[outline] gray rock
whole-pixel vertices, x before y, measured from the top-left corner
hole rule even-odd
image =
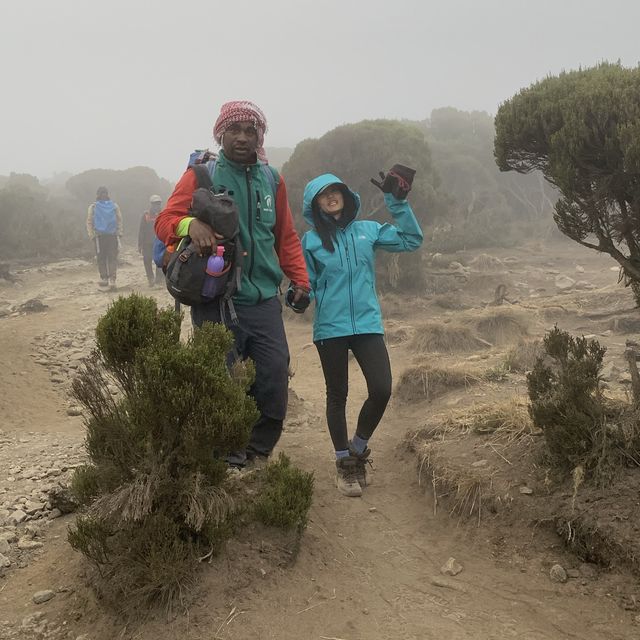
[[[606,381],[612,381],[616,375],[621,371],[613,362],[608,362],[603,368],[601,374],[602,379]]]
[[[80,407],[74,406],[70,407],[67,411],[67,415],[73,417],[82,415],[82,411]]]
[[[555,287],[561,291],[568,291],[575,287],[576,281],[569,277],[564,275],[557,275],[555,279]]]
[[[549,574],[552,581],[558,583],[566,583],[568,578],[567,573],[563,567],[558,564],[556,564],[551,567]]]
[[[47,516],[49,520],[57,519],[63,515],[61,511],[59,509],[55,508],[50,511]]]
[[[568,578],[576,579],[577,578],[581,577],[580,571],[577,569],[567,569],[566,571]]]
[[[441,567],[440,572],[444,575],[455,576],[462,572],[463,568],[453,557],[450,557],[445,564]]]
[[[533,490],[527,486],[521,486],[519,489],[520,494],[527,495],[531,495],[533,494]]]
[[[23,550],[32,550],[40,548],[44,546],[42,542],[36,541],[25,536],[20,538],[17,543],[18,549]]]
[[[5,554],[5,556],[10,550],[10,546],[9,541],[3,538],[0,538],[0,554]]]
[[[5,540],[10,543],[16,542],[18,538],[16,533],[15,530],[13,530],[5,531],[7,530],[0,532],[0,538],[1,540]]]
[[[26,617],[22,621],[22,627],[25,628],[30,627],[38,623],[43,621],[45,618],[45,613],[41,611],[37,611],[31,615]]]
[[[18,509],[9,516],[7,520],[11,523],[16,525],[22,523],[26,519],[27,515],[24,511]]]
[[[55,596],[55,592],[51,590],[44,590],[36,592],[33,596],[32,599],[35,604],[42,604],[49,601]]]
[[[486,466],[488,463],[489,462],[485,459],[481,460],[479,460],[471,464],[472,467],[477,468]]]
[[[78,506],[73,497],[68,487],[61,485],[55,485],[49,493],[49,501],[53,509],[59,509],[64,514],[73,512],[77,510]]]
[[[1,553],[0,554],[0,568],[6,568],[10,566],[11,565],[11,561],[6,556]]]
[[[617,332],[624,333],[640,333],[640,315],[635,315],[633,316],[625,316],[612,319],[610,323],[610,329]]]
[[[24,510],[28,515],[33,515],[37,512],[41,511],[45,509],[45,503],[39,502],[32,502],[28,501],[25,505]]]

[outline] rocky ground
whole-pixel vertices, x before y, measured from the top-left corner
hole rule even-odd
[[[92,591],[85,561],[66,543],[66,531],[74,519],[58,487],[68,483],[74,468],[84,461],[82,415],[69,394],[72,378],[92,348],[95,324],[112,299],[135,289],[168,304],[166,292],[148,289],[138,257],[129,254],[119,276],[119,291],[114,294],[97,291],[94,264],[69,262],[35,268],[19,273],[19,284],[0,284],[0,342],[6,357],[0,380],[0,634],[1,640],[244,640],[251,637],[278,640],[309,638],[325,640],[426,640],[440,638],[455,640],[560,640],[626,640],[636,634],[638,614],[631,605],[636,583],[622,572],[599,568],[568,553],[556,535],[540,529],[511,529],[499,515],[483,517],[481,524],[450,516],[440,503],[437,510],[405,446],[405,435],[436,415],[479,401],[490,402],[505,392],[505,377],[522,393],[522,382],[498,366],[505,356],[494,350],[454,356],[457,365],[493,370],[493,378],[447,392],[433,401],[413,403],[394,398],[374,443],[374,481],[361,500],[340,497],[333,486],[331,448],[324,424],[324,389],[317,355],[310,341],[310,324],[303,318],[287,317],[292,363],[292,401],[281,448],[301,467],[315,472],[316,486],[310,521],[295,563],[262,531],[251,531],[249,539],[232,542],[225,555],[203,568],[190,612],[170,620],[159,614],[133,624],[105,609]],[[588,318],[588,308],[624,311],[626,297],[617,290],[609,262],[571,245],[495,253],[495,257],[460,255],[459,269],[443,258],[444,267],[457,273],[435,279],[424,299],[385,298],[390,354],[396,383],[406,369],[425,359],[414,351],[410,338],[425,321],[456,321],[461,310],[491,305],[497,285],[506,284],[506,298],[532,315],[533,337],[559,321],[575,331],[597,335],[609,348],[606,373],[612,388],[625,392],[624,335],[609,317]],[[351,424],[366,392],[357,365],[352,360],[349,417]],[[463,467],[485,459],[485,468],[495,463],[488,453],[463,444],[457,456]],[[448,361],[442,354],[428,356],[434,364]],[[493,270],[479,268],[491,258]]]

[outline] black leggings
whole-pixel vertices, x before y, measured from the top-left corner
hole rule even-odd
[[[348,449],[348,435],[345,410],[348,392],[348,351],[351,350],[359,365],[366,380],[368,395],[360,411],[357,425],[356,434],[363,439],[369,439],[382,418],[391,394],[392,382],[390,363],[383,336],[379,334],[363,334],[320,340],[315,343],[320,357],[326,385],[327,403],[326,411],[328,427],[335,451]]]

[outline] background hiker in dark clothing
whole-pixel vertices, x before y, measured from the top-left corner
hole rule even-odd
[[[327,390],[326,412],[328,425],[336,456],[336,483],[339,490],[347,496],[360,496],[367,483],[366,468],[370,452],[368,442],[382,417],[391,394],[392,384],[390,364],[384,340],[382,318],[375,285],[375,252],[379,249],[392,252],[414,251],[421,246],[423,235],[415,216],[406,199],[410,184],[403,180],[404,189],[399,189],[391,171],[382,183],[375,184],[384,190],[384,200],[396,224],[381,224],[372,220],[357,220],[360,209],[360,196],[352,191],[335,175],[325,174],[310,181],[305,188],[303,202],[303,216],[313,229],[304,235],[302,242],[315,302],[313,339],[319,353]],[[360,411],[353,439],[349,440],[346,418],[346,404],[348,392],[348,350],[353,353],[366,380],[368,396]]]
[[[87,231],[89,237],[95,244],[100,279],[99,287],[115,289],[117,270],[117,260],[120,243],[123,232],[123,224],[121,212],[117,204],[109,199],[107,187],[99,187],[97,191],[97,201],[89,206],[87,218]]]
[[[149,285],[151,287],[164,281],[164,275],[161,269],[154,265],[153,260],[153,250],[156,237],[154,227],[157,216],[162,208],[162,200],[160,196],[156,195],[151,195],[149,202],[149,210],[142,215],[140,222],[138,237],[138,251],[141,253],[145,270]]]
[[[249,460],[267,459],[280,437],[287,407],[289,354],[278,291],[284,273],[291,281],[292,301],[301,308],[308,304],[309,282],[299,238],[295,231],[284,181],[277,171],[266,164],[264,159],[263,142],[267,125],[265,116],[259,108],[250,101],[224,103],[214,127],[214,139],[222,148],[215,161],[209,165],[214,189],[218,192],[226,189],[232,196],[239,211],[240,240],[245,251],[240,288],[232,298],[238,322],[227,325],[235,337],[235,348],[242,359],[250,358],[255,364],[256,378],[249,392],[256,400],[260,416],[253,428],[247,450],[229,457],[229,465],[242,466]],[[202,254],[215,253],[216,245],[215,230],[205,223],[188,215],[197,180],[194,170],[188,168],[178,182],[164,209],[157,218],[155,226],[157,237],[168,246],[188,235]],[[191,311],[193,325],[200,326],[204,321],[221,322],[220,304],[214,303],[193,305]]]

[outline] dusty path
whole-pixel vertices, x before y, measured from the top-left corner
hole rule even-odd
[[[344,499],[333,486],[330,441],[322,423],[324,389],[316,352],[310,344],[310,325],[291,321],[288,330],[295,373],[291,387],[304,402],[302,411],[294,411],[280,445],[297,464],[316,473],[316,489],[310,520],[296,563],[289,569],[247,576],[226,592],[213,574],[205,579],[202,592],[188,619],[181,616],[169,624],[156,621],[132,631],[94,609],[89,616],[68,617],[70,609],[64,594],[74,592],[75,606],[82,602],[81,560],[69,551],[65,541],[66,518],[51,526],[45,550],[23,569],[10,571],[6,579],[0,578],[0,621],[8,621],[7,638],[40,637],[20,634],[20,621],[39,610],[56,623],[48,638],[76,638],[85,632],[90,640],[113,638],[208,640],[215,638],[242,640],[249,638],[344,640],[422,639],[491,639],[556,640],[565,638],[622,640],[638,635],[633,613],[616,606],[614,582],[551,584],[548,575],[549,562],[564,557],[561,548],[537,552],[529,539],[512,544],[510,552],[498,557],[486,530],[459,526],[442,512],[434,516],[431,501],[417,483],[414,460],[398,447],[406,430],[415,425],[416,415],[397,405],[391,408],[375,440],[373,482],[362,499]],[[81,420],[66,416],[67,400],[50,380],[50,374],[31,357],[39,337],[48,332],[84,330],[93,327],[111,297],[95,290],[93,267],[87,266],[56,272],[25,274],[23,288],[4,287],[1,293],[15,302],[38,296],[51,307],[46,313],[0,319],[0,339],[5,365],[0,375],[0,429],[10,434],[28,431],[47,434],[53,442],[60,436],[82,438]],[[137,288],[146,293],[142,268],[136,265],[122,268],[119,281],[125,292]],[[29,601],[34,590],[70,586],[70,590],[39,608]],[[452,555],[465,567],[457,578],[442,578],[439,568]],[[353,363],[351,418],[365,389]],[[394,373],[397,378],[407,356],[401,349],[391,349]],[[168,301],[163,292],[154,290],[153,296]],[[0,488],[6,473],[0,468]]]

